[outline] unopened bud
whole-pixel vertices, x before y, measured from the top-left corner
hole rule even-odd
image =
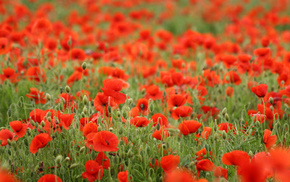
[[[65,87],[65,91],[68,93],[72,92],[71,91],[70,87],[68,85]]]
[[[100,126],[99,125],[97,130],[98,132],[102,131],[102,127]]]
[[[129,105],[133,104],[133,99],[131,98],[128,99],[128,103]]]
[[[64,162],[69,162],[70,160],[69,156],[68,158],[67,156],[64,160]]]
[[[79,164],[77,163],[75,163],[71,165],[70,168],[71,169],[73,169],[79,166]]]
[[[62,155],[58,155],[55,159],[55,161],[58,165],[59,164],[62,162],[63,158],[63,156]]]
[[[111,127],[109,129],[110,132],[113,132],[114,129]]]
[[[225,116],[226,121],[229,121],[230,119],[229,115],[226,113]]]
[[[227,108],[225,108],[222,110],[222,114],[224,117],[227,112]]]
[[[86,111],[88,111],[86,106],[85,105],[82,112],[86,115],[88,112]]]
[[[87,105],[88,103],[88,99],[86,95],[83,96],[83,101],[84,105]]]
[[[51,95],[47,93],[46,96],[46,98],[49,102],[51,99]]]
[[[270,104],[273,104],[274,101],[272,97],[270,97],[269,100]]]
[[[44,127],[45,125],[45,123],[42,119],[41,124],[41,126]]]
[[[84,62],[82,64],[82,68],[84,71],[87,67],[87,64],[88,63]]]
[[[223,129],[222,134],[223,139],[226,139],[227,135],[227,134]]]
[[[248,155],[250,156],[251,159],[254,155],[252,151],[251,152],[250,150]]]
[[[160,130],[161,127],[159,123],[157,123],[156,128],[158,130]]]
[[[81,154],[84,150],[85,152],[85,146],[84,146],[80,148],[80,152]]]

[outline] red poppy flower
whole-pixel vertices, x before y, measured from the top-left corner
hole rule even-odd
[[[195,133],[202,125],[202,124],[194,120],[187,120],[183,121],[182,123],[180,123],[178,127],[180,131],[183,135],[188,135],[192,133]]]
[[[165,156],[161,158],[161,163],[160,161],[161,166],[165,173],[169,173],[176,169],[180,161],[179,157],[177,154],[176,156],[172,155],[167,155],[169,156]]]
[[[186,103],[186,98],[182,95],[176,94],[178,95],[172,95],[168,98],[167,103],[168,107],[170,108],[182,106]]]
[[[10,48],[9,42],[7,38],[3,37],[0,37],[0,55],[7,54]]]
[[[159,130],[155,130],[152,135],[152,137],[156,138],[158,140],[162,140],[168,137],[169,135],[168,131],[165,127],[161,127]]]
[[[200,171],[213,171],[215,169],[215,165],[209,160],[207,159],[204,159],[200,160],[196,165],[197,171],[197,175],[199,178]]]
[[[171,115],[173,119],[177,120],[181,117],[186,117],[190,116],[190,115],[192,112],[192,108],[188,106],[180,106],[173,110]]]
[[[49,134],[46,133],[42,133],[37,135],[32,139],[30,146],[30,151],[33,155],[34,154],[41,148],[45,147],[48,143],[48,142],[52,140],[52,139]]]
[[[234,65],[234,64],[237,60],[237,58],[235,56],[231,55],[224,55],[223,57],[222,55],[222,60],[224,63],[226,67],[226,68],[230,68],[230,66]]]
[[[5,80],[9,80],[13,83],[16,83],[18,81],[17,78],[18,74],[16,73],[14,69],[10,68],[7,68],[2,70],[3,72],[4,73],[0,75],[0,80],[5,81]]]
[[[98,125],[92,122],[91,122],[89,123],[88,123],[84,126],[83,131],[84,136],[86,136],[91,133],[97,133],[98,131]]]
[[[36,109],[32,110],[29,114],[29,116],[34,122],[41,123],[42,119],[43,119],[43,115],[47,113],[46,112],[40,109]]]
[[[166,117],[162,114],[160,113],[156,113],[158,114],[154,114],[151,118],[152,122],[153,120],[153,124],[155,127],[158,123],[162,126],[168,126],[169,123]]]
[[[70,57],[72,60],[83,61],[86,59],[86,53],[81,49],[80,49],[75,48],[71,50],[70,53]]]
[[[228,122],[224,123],[220,123],[217,127],[218,127],[218,130],[223,131],[227,132],[226,133],[231,130],[235,130],[234,126],[230,123],[226,123]]]
[[[52,26],[49,20],[45,18],[40,18],[36,20],[32,27],[32,33],[39,34],[45,34],[49,33],[50,29],[51,31]]]
[[[226,95],[230,97],[232,97],[234,93],[234,89],[231,87],[227,87],[226,91]]]
[[[250,159],[249,155],[246,152],[238,150],[234,150],[234,151],[227,153],[224,154],[222,158],[222,160],[223,164],[227,165],[231,165],[240,166],[244,164],[245,163],[249,163]]]
[[[38,103],[45,104],[46,102],[46,100],[45,93],[40,91],[36,88],[30,88],[30,93],[25,95],[28,96],[26,97],[33,99],[35,102],[35,104],[40,104]]]
[[[207,152],[206,148],[202,148],[202,149],[196,152],[196,158],[197,156],[196,160],[198,161],[204,158],[202,157],[205,156]]]
[[[103,91],[106,96],[110,96],[112,100],[118,104],[122,104],[125,103],[126,99],[126,95],[119,92],[122,90],[123,86],[123,82],[119,79],[105,79],[103,82],[104,88],[102,88]]]
[[[124,172],[119,172],[117,177],[118,177],[119,182],[128,182],[128,171],[122,171]]]
[[[89,182],[94,182],[96,180],[101,180],[103,176],[103,166],[101,165],[97,162],[93,160],[88,160],[85,164],[85,166],[86,172],[82,173],[82,178],[85,179],[87,178]]]
[[[104,152],[99,152],[99,154],[97,156],[95,161],[99,163],[99,164],[103,166],[104,169],[109,169],[110,165],[110,161],[109,159]]]
[[[156,100],[162,99],[163,95],[163,93],[159,88],[159,87],[155,85],[151,85],[146,88],[146,93],[145,98],[149,99]]]
[[[6,146],[8,144],[7,142],[8,138],[11,142],[14,136],[14,134],[10,131],[6,129],[2,129],[1,131],[0,129],[0,140],[2,140],[2,146]]]
[[[223,79],[224,83],[234,83],[235,85],[239,85],[241,83],[241,79],[237,73],[233,71],[230,71],[224,75]]]
[[[9,123],[10,126],[16,135],[20,138],[21,138],[26,134],[27,128],[27,124],[25,124],[20,121],[13,121]]]
[[[194,176],[189,170],[185,169],[177,169],[175,170],[170,173],[166,174],[164,181],[165,182],[197,182],[197,180],[195,180]]]
[[[110,132],[106,131],[100,131],[94,136],[93,141],[93,146],[95,151],[103,152],[105,151],[109,151],[114,152],[118,150],[117,146],[118,146],[119,141],[116,135]]]
[[[268,90],[268,85],[264,84],[261,84],[257,86],[251,88],[251,91],[257,95],[259,97],[264,97],[266,94]]]
[[[96,110],[102,113],[103,113],[104,109],[105,110],[107,114],[108,110],[109,102],[109,97],[103,93],[98,93],[95,98],[94,101],[94,106]],[[113,101],[113,99],[111,99],[110,102],[110,106],[112,107],[116,105]]]
[[[74,117],[74,114],[61,114],[60,116],[60,120],[61,124],[64,129],[68,130],[70,125],[71,125],[72,122]]]
[[[202,133],[201,134],[202,138],[207,139],[208,139],[211,134],[211,128],[209,127],[204,127],[204,129]]]
[[[225,169],[219,166],[215,168],[214,172],[214,176],[217,177],[222,177],[226,179],[227,181],[228,179],[228,169]]]
[[[40,67],[35,66],[33,67],[28,68],[27,72],[26,70],[26,75],[27,79],[33,81],[33,80],[37,82],[41,82],[39,81],[45,82],[46,80],[46,76],[44,70],[39,68]]]
[[[150,113],[149,104],[147,99],[141,98],[143,99],[139,99],[136,106],[140,112],[144,115],[148,114]]]
[[[269,148],[275,144],[277,140],[277,136],[275,135],[271,136],[272,132],[270,130],[266,129],[265,128],[263,139],[263,141],[267,148]]]
[[[71,75],[70,75],[67,81],[67,84],[71,86],[73,83],[82,79],[83,73],[78,71],[76,71]]]
[[[47,174],[45,175],[40,178],[39,179],[37,182],[62,182],[61,178],[53,174]]]
[[[0,181],[3,182],[20,182],[20,181],[16,179],[16,178],[13,176],[14,175],[9,172],[5,170],[1,169],[0,170]]]
[[[135,126],[136,127],[145,127],[146,126],[151,122],[144,117],[134,117],[136,118],[132,118],[130,121],[130,124]]]

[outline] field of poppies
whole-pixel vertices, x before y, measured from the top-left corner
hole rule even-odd
[[[0,0],[0,182],[79,182],[83,181],[126,182],[264,182],[290,182],[290,0],[135,0]]]

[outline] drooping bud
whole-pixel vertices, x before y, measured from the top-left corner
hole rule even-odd
[[[62,162],[63,158],[63,156],[62,155],[58,155],[55,159],[56,164],[60,164]]]
[[[227,108],[225,108],[222,110],[222,114],[224,117],[227,112]]]
[[[77,163],[75,163],[71,165],[70,168],[71,169],[73,169],[79,166],[79,164]]]

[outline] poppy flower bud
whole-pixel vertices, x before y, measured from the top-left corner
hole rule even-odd
[[[142,157],[139,153],[137,156],[138,160],[142,161]]]
[[[87,107],[85,105],[82,112],[86,115],[88,112]]]
[[[88,63],[84,62],[82,64],[82,68],[84,71],[87,67],[87,64]]]
[[[83,112],[82,111],[81,115],[83,118],[86,117],[85,113]]]
[[[60,92],[62,95],[63,91],[63,88],[61,86],[60,88]]]
[[[126,158],[126,154],[123,152],[121,152],[119,156],[120,156],[121,159],[125,159]]]
[[[150,177],[146,180],[148,180],[148,182],[153,182],[152,178]]]
[[[128,103],[129,105],[133,104],[133,99],[131,98],[128,99]]]
[[[81,154],[84,150],[85,152],[85,146],[84,146],[80,148],[80,152]]]
[[[227,112],[227,108],[224,108],[222,111],[222,115],[224,116]]]
[[[227,135],[227,134],[223,129],[222,134],[223,139],[226,139]]]
[[[102,131],[102,126],[98,126],[97,132],[98,130],[98,132]]]
[[[69,162],[70,160],[69,156],[68,158],[67,156],[64,160],[64,162]]]
[[[88,99],[86,95],[83,96],[83,101],[84,105],[87,105],[88,103]]]
[[[274,101],[272,97],[270,97],[269,100],[270,104],[273,104]]]
[[[270,108],[272,112],[274,109],[274,108],[271,104]]]
[[[73,169],[79,166],[79,164],[77,163],[75,163],[71,165],[70,168],[71,169]]]
[[[58,155],[55,159],[56,164],[60,164],[62,162],[63,158],[63,156],[62,155]]]
[[[46,98],[49,102],[51,99],[51,95],[47,93],[46,96]]]
[[[133,153],[131,149],[128,151],[128,157],[131,158],[133,157]]]
[[[7,140],[7,142],[10,146],[12,144],[11,140]]]
[[[45,123],[42,119],[41,124],[41,126],[44,127],[45,125]]]
[[[113,132],[114,129],[111,127],[109,129],[110,132]]]
[[[250,156],[251,159],[254,155],[252,151],[251,152],[250,150],[248,155]]]
[[[68,85],[65,87],[65,91],[68,93],[72,92],[71,91],[70,87]]]
[[[229,115],[226,113],[225,116],[226,121],[229,121],[230,119]]]

